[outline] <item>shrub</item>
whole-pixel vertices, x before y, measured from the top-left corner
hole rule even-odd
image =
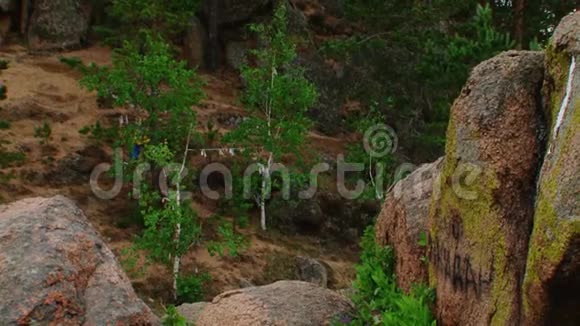
[[[195,125],[196,121],[195,113],[190,107],[199,103],[203,96],[201,88],[201,82],[194,71],[187,69],[184,62],[176,61],[173,57],[169,45],[155,36],[148,35],[144,46],[140,48],[133,44],[126,42],[122,48],[114,51],[112,67],[101,67],[94,65],[86,66],[85,77],[81,80],[81,84],[91,91],[97,91],[98,95],[104,97],[114,96],[116,106],[130,106],[141,122],[133,122],[123,128],[119,145],[132,146],[146,138],[149,144],[158,145],[166,141],[174,152],[181,152],[188,135],[190,125]]]
[[[0,120],[0,130],[3,130],[10,129],[11,125],[12,124],[8,121],[4,120]]]
[[[388,247],[382,247],[376,244],[374,236],[374,228],[369,227],[365,232],[361,242],[361,263],[356,267],[357,277],[353,284],[355,291],[353,299],[357,309],[357,314],[349,324],[355,326],[371,325],[402,326],[431,326],[436,325],[428,305],[434,300],[434,294],[432,290],[422,286],[418,286],[408,295],[397,288],[395,275],[394,256],[392,248]]]
[[[162,325],[165,326],[189,326],[189,325],[184,317],[179,314],[175,306],[171,305],[166,308],[166,314],[163,320]]]
[[[218,241],[211,241],[207,243],[207,250],[212,256],[217,254],[222,257],[227,255],[231,257],[235,257],[239,256],[241,250],[244,250],[247,246],[247,240],[241,235],[235,232],[233,223],[222,222],[218,227],[217,231],[219,237]]]
[[[185,276],[180,276],[177,280],[177,296],[179,302],[188,303],[192,303],[199,302],[204,300],[205,290],[206,285],[212,280],[211,276],[207,273],[203,273],[199,274],[193,274]]]
[[[41,145],[48,145],[51,139],[52,131],[52,129],[50,125],[47,121],[44,121],[42,125],[34,129],[34,137],[39,139]]]
[[[0,142],[0,169],[2,169],[17,166],[23,164],[26,158],[25,154],[21,152],[13,152],[5,150],[1,144]]]

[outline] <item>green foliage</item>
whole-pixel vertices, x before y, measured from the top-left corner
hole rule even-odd
[[[61,57],[63,56],[59,57],[59,61],[70,68],[76,70],[81,70],[86,68],[86,67],[83,62],[79,57]]]
[[[175,306],[171,305],[169,305],[166,309],[166,314],[162,322],[162,326],[191,326],[184,317],[179,314]]]
[[[296,52],[295,47],[288,35],[287,27],[286,6],[280,6],[276,12],[271,25],[251,25],[251,30],[264,40],[266,46],[252,52],[259,64],[255,66],[246,65],[242,69],[242,76],[248,85],[243,94],[243,101],[246,110],[253,114],[243,121],[239,128],[228,135],[227,140],[244,145],[250,148],[258,148],[273,154],[276,160],[284,153],[299,152],[300,147],[303,143],[311,123],[305,116],[306,111],[313,105],[317,97],[315,87],[304,76],[304,71],[295,64]]]
[[[376,101],[388,124],[398,132],[402,153],[413,161],[430,161],[442,155],[450,108],[466,80],[471,69],[477,64],[514,45],[505,31],[496,28],[490,7],[477,7],[478,2],[473,0],[459,2],[446,0],[427,3],[423,2],[404,2],[389,0],[345,0],[345,9],[348,19],[358,22],[364,29],[351,37],[331,41],[322,46],[322,52],[331,57],[341,60],[346,60],[370,81],[350,90],[352,98],[357,99],[368,107]]]
[[[250,30],[258,36],[266,46],[251,52],[258,64],[254,66],[248,64],[242,67],[242,77],[246,82],[246,88],[242,97],[245,108],[251,115],[241,123],[240,127],[225,136],[224,141],[246,149],[262,167],[261,171],[262,181],[258,202],[262,210],[262,228],[266,229],[265,214],[265,201],[269,196],[271,188],[271,181],[269,177],[274,163],[279,161],[284,154],[299,154],[311,124],[305,113],[314,103],[317,97],[316,89],[304,76],[304,71],[294,63],[296,56],[296,48],[288,34],[287,23],[287,9],[285,5],[281,5],[276,9],[272,22],[268,25],[251,25]]]
[[[120,132],[119,127],[115,125],[111,127],[103,127],[101,123],[98,121],[93,125],[89,125],[82,128],[79,131],[80,134],[89,137],[89,139],[99,144],[104,143],[113,143],[119,139]]]
[[[90,65],[87,73],[80,83],[88,89],[95,91],[102,97],[112,97],[115,101],[114,105],[131,107],[134,111],[138,121],[130,124],[123,129],[120,137],[121,145],[130,146],[137,143],[142,143],[144,139],[154,145],[167,141],[172,150],[180,149],[184,144],[191,124],[195,125],[195,113],[192,109],[202,98],[201,82],[196,75],[194,71],[187,69],[184,62],[179,62],[173,59],[169,46],[164,42],[148,34],[144,47],[140,49],[136,48],[133,44],[126,42],[123,48],[114,51],[112,67],[101,67]]]
[[[7,87],[4,85],[0,83],[0,100],[3,100],[7,98]]]
[[[353,299],[357,309],[357,314],[349,324],[356,326],[373,325],[402,326],[432,326],[437,325],[427,305],[435,300],[433,290],[423,287],[416,287],[409,296],[397,288],[395,277],[394,254],[391,247],[381,247],[375,243],[374,228],[370,227],[366,230],[361,242],[361,263],[356,267],[357,277],[353,284],[355,291]]]
[[[349,63],[352,59],[350,54],[360,46],[358,38],[352,37],[348,38],[333,38],[326,41],[320,46],[319,50],[324,56],[335,58],[339,58]]]
[[[52,131],[52,129],[50,125],[47,121],[44,121],[42,125],[40,127],[36,127],[34,130],[34,137],[39,139],[41,145],[48,145],[51,139]]]
[[[203,273],[199,274],[193,274],[185,276],[180,276],[177,280],[177,296],[179,302],[188,303],[192,303],[199,302],[204,300],[204,290],[207,285],[211,280],[211,276],[207,273]]]
[[[220,209],[220,214],[233,217],[233,228],[234,230],[247,228],[250,224],[251,217],[250,215],[250,211],[256,203],[244,197],[244,178],[243,176],[245,167],[249,164],[249,160],[244,153],[232,162],[230,169],[232,173],[232,198],[224,198],[219,205]],[[255,177],[251,180],[258,181]]]
[[[452,88],[451,95],[456,96],[468,76],[471,67],[501,52],[514,47],[515,43],[510,38],[509,34],[499,32],[494,28],[491,7],[483,7],[478,5],[476,14],[472,21],[465,25],[463,33],[450,36],[444,36],[443,40],[431,39],[426,45],[426,53],[419,69],[421,73],[429,83],[429,87],[435,90],[439,90],[446,86]],[[443,99],[435,98],[434,105],[440,105],[449,106],[449,102],[453,100],[449,98],[450,95],[444,93]],[[438,43],[442,41],[444,46]]]
[[[241,250],[244,250],[248,245],[247,241],[242,235],[235,233],[234,227],[232,223],[221,223],[218,227],[217,231],[219,239],[216,241],[211,241],[206,244],[208,252],[213,256],[217,254],[222,257],[227,255],[231,257],[235,257],[239,256]]]
[[[99,97],[113,99],[114,105],[128,107],[132,112],[132,120],[120,127],[103,128],[99,123],[83,128],[80,132],[98,141],[113,140],[115,146],[126,148],[131,154],[128,162],[122,162],[122,157],[115,156],[116,164],[125,164],[126,175],[132,176],[135,168],[140,164],[150,164],[152,176],[163,167],[171,171],[164,171],[174,188],[163,194],[157,189],[157,185],[144,182],[140,183],[139,209],[144,223],[143,234],[136,240],[136,248],[144,250],[149,259],[171,265],[174,278],[174,298],[177,296],[176,282],[179,273],[181,257],[193,246],[201,241],[201,227],[196,214],[187,198],[180,198],[184,184],[179,171],[171,169],[176,161],[183,162],[177,170],[184,169],[187,162],[187,150],[192,140],[196,117],[192,107],[198,103],[203,96],[201,84],[194,71],[187,69],[184,62],[179,62],[174,59],[170,46],[154,33],[144,33],[143,43],[125,41],[122,48],[114,50],[112,66],[85,65],[74,59],[61,60],[82,72],[84,76],[81,81],[81,85],[92,91],[96,91]]]
[[[423,91],[427,98],[430,109],[430,117],[425,126],[423,135],[416,138],[419,142],[429,146],[444,147],[445,141],[446,122],[449,118],[449,110],[454,100],[458,95],[469,75],[471,68],[483,61],[515,46],[515,44],[510,38],[509,34],[499,32],[494,28],[492,12],[489,6],[485,7],[478,5],[475,18],[463,26],[461,34],[447,35],[448,34],[433,35],[425,42],[425,53],[422,60],[418,66],[419,78],[424,81]]]
[[[133,246],[122,249],[120,253],[120,262],[123,269],[130,277],[135,278],[143,277],[145,273],[148,263],[142,265],[138,263],[140,258],[139,253],[136,246]]]
[[[366,150],[362,138],[355,143],[349,146],[346,161],[353,163],[364,163],[365,169],[360,173],[349,175],[349,180],[351,179],[355,182],[362,179],[366,181],[366,187],[359,199],[366,200],[380,200],[381,193],[377,193],[377,171],[376,169],[379,164],[383,167],[382,184],[383,184],[382,195],[386,192],[392,182],[392,171],[395,167],[395,159],[391,153],[387,153],[381,157],[373,157],[369,155]],[[352,128],[360,134],[364,134],[368,130],[378,125],[383,125],[387,120],[387,118],[382,110],[379,110],[379,102],[372,102],[367,112],[355,118],[352,122]]]
[[[4,168],[14,167],[22,165],[25,161],[26,157],[24,153],[20,152],[13,152],[6,150],[0,143],[0,169],[6,169]]]
[[[143,184],[139,201],[141,211],[145,224],[145,229],[138,243],[139,247],[146,250],[151,258],[168,264],[176,257],[180,257],[201,240],[201,227],[196,213],[188,202],[182,202],[177,199],[177,191],[182,191],[183,189],[170,190],[165,199],[158,191],[150,189],[147,184]],[[156,146],[148,144],[145,148],[145,157],[157,166],[166,166],[176,158],[166,144]],[[175,174],[169,176],[169,180],[174,180],[179,177]],[[179,225],[180,231],[179,237],[176,238],[176,229]]]
[[[26,158],[25,154],[22,152],[13,152],[6,149],[5,145],[11,144],[7,141],[5,141],[3,137],[0,137],[0,169],[10,168],[16,166],[23,164]],[[6,174],[0,171],[0,182],[4,183],[9,181],[12,177],[12,173]],[[5,130],[10,128],[10,124],[8,121],[0,120],[0,131]],[[6,90],[4,85],[0,85],[0,100],[5,100],[5,92]],[[7,66],[8,62],[6,61],[0,61],[0,70],[5,69],[1,66]]]
[[[9,69],[8,68],[10,62],[7,60],[2,60],[4,59],[0,60],[0,71],[3,70]]]
[[[11,123],[9,121],[3,120],[0,119],[0,130],[3,130],[10,129],[11,125]]]
[[[189,25],[200,5],[201,0],[174,0],[170,1],[158,0],[151,0],[147,1],[137,0],[112,0],[106,11],[112,19],[108,26],[101,26],[98,29],[108,42],[114,45],[129,40],[141,45],[144,35],[154,33],[166,40],[170,40],[184,31]]]

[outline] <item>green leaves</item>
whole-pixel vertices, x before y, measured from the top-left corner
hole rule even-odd
[[[186,253],[193,245],[201,242],[201,227],[195,211],[188,204],[177,205],[175,191],[169,193],[169,197],[163,201],[157,191],[142,191],[141,195],[140,204],[141,211],[145,224],[145,229],[143,235],[138,239],[137,244],[139,248],[145,249],[154,260],[169,264],[174,256],[179,257]],[[179,238],[174,238],[177,224],[181,230]]]
[[[353,285],[355,292],[353,299],[357,309],[357,315],[349,324],[355,326],[374,325],[397,326],[432,326],[437,325],[427,305],[434,301],[434,292],[429,288],[422,286],[414,288],[411,294],[407,295],[397,288],[396,281],[393,250],[389,247],[382,247],[375,243],[374,228],[370,227],[366,230],[361,242],[361,263],[356,267],[357,277]]]
[[[173,0],[169,1],[159,0],[150,0],[146,1],[138,0],[112,0],[109,9],[109,14],[115,19],[117,24],[115,27],[116,33],[110,36],[110,40],[115,41],[119,39],[118,33],[121,32],[121,40],[130,40],[137,41],[142,38],[144,34],[154,32],[164,39],[169,40],[185,30],[189,25],[200,5],[201,0]]]
[[[242,99],[245,109],[252,114],[235,130],[225,136],[224,141],[246,149],[246,153],[251,153],[252,159],[261,163],[262,184],[258,201],[261,208],[261,221],[262,229],[266,229],[265,203],[271,189],[269,179],[273,165],[279,162],[284,154],[293,154],[298,157],[311,124],[305,115],[307,110],[314,104],[317,98],[316,88],[304,76],[304,71],[298,67],[295,61],[296,55],[295,47],[288,34],[287,29],[286,5],[282,4],[276,9],[272,22],[268,25],[252,25],[249,30],[257,33],[263,47],[251,52],[257,63],[256,65],[247,64],[241,68],[242,77],[247,84]]]
[[[183,276],[178,277],[177,282],[177,294],[179,302],[192,303],[199,302],[204,300],[204,289],[207,284],[212,280],[211,276],[207,273],[201,273],[199,274],[194,274]]]
[[[48,145],[51,139],[52,131],[52,129],[50,125],[47,121],[44,121],[42,125],[34,129],[34,137],[39,139],[41,145]]]
[[[219,239],[216,241],[211,241],[207,243],[207,249],[209,253],[213,256],[217,254],[221,257],[228,256],[233,257],[237,257],[241,251],[247,248],[247,242],[245,238],[241,235],[236,233],[232,223],[223,223],[218,226],[218,231]]]
[[[163,320],[162,325],[165,326],[188,326],[190,325],[184,317],[179,314],[175,306],[171,305],[169,305],[166,309],[166,314]]]
[[[133,129],[131,134],[125,134],[124,145],[138,143],[142,137],[147,137],[152,144],[158,144],[167,141],[172,151],[176,151],[182,147],[187,136],[190,125],[195,125],[196,117],[192,107],[200,102],[204,95],[201,89],[202,83],[193,70],[187,69],[184,62],[180,62],[175,60],[168,44],[154,36],[148,35],[144,46],[140,48],[129,42],[125,42],[124,46],[114,52],[112,67],[99,67],[95,65],[88,66],[85,77],[81,81],[81,85],[92,91],[97,91],[99,97],[112,98],[117,106],[127,106],[134,110],[138,121],[134,121],[131,125],[139,127]]]
[[[168,143],[164,143],[159,145],[149,145],[145,146],[144,155],[147,160],[154,163],[157,166],[165,167],[172,163],[175,157],[171,150],[170,150],[167,144]]]
[[[305,117],[305,112],[316,102],[317,94],[315,86],[305,78],[303,70],[294,62],[296,57],[295,47],[287,33],[286,6],[279,6],[270,25],[251,25],[251,31],[255,32],[262,41],[264,46],[252,52],[258,64],[254,66],[247,64],[242,69],[242,76],[246,83],[246,88],[243,94],[243,105],[253,115],[245,120],[238,129],[226,136],[225,140],[234,143],[267,151],[274,154],[275,160],[285,153],[297,152],[312,123]]]

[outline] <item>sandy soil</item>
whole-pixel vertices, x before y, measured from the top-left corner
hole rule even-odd
[[[21,165],[1,172],[14,174],[14,178],[8,182],[0,182],[0,202],[11,202],[25,197],[61,194],[74,198],[84,210],[90,220],[117,254],[129,246],[134,235],[139,232],[139,228],[130,222],[134,212],[133,203],[123,196],[107,201],[96,198],[91,192],[88,184],[55,185],[30,181],[30,175],[46,173],[69,154],[84,149],[91,144],[87,138],[79,134],[80,129],[97,121],[113,120],[122,111],[99,109],[96,102],[96,95],[81,89],[78,84],[80,75],[59,62],[58,55],[48,56],[32,56],[27,54],[24,48],[14,45],[0,51],[0,58],[10,62],[9,68],[1,73],[0,78],[8,87],[8,99],[1,103],[0,118],[11,122],[11,129],[0,131],[0,139],[7,143],[6,148],[13,151],[23,151],[26,155],[26,161]],[[296,255],[305,255],[323,259],[332,269],[331,288],[347,288],[354,275],[353,265],[357,258],[356,249],[321,241],[315,238],[299,236],[293,237],[281,235],[274,232],[260,233],[254,225],[243,231],[251,241],[250,247],[237,259],[213,257],[204,249],[196,248],[184,257],[184,272],[208,271],[213,279],[207,295],[208,299],[222,291],[238,288],[240,284],[248,281],[259,284],[274,280],[277,275],[286,273],[276,269]],[[235,75],[230,72],[221,72],[213,76],[203,75],[207,99],[197,109],[201,127],[216,114],[225,113],[243,114],[243,110],[238,105],[239,84]],[[130,273],[136,289],[154,307],[167,301],[170,286],[168,273],[162,266],[152,265],[142,275]],[[84,61],[105,64],[110,62],[110,52],[107,48],[96,46],[88,49],[66,53],[61,55],[79,57]],[[314,149],[335,156],[343,150],[343,141],[312,134],[311,141]],[[34,129],[42,125],[46,120],[52,128],[52,137],[49,146],[39,144],[39,139],[34,137]],[[195,206],[200,216],[207,219],[215,214],[215,203],[195,202]],[[110,155],[111,149],[105,149]]]

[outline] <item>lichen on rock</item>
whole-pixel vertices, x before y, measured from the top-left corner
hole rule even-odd
[[[546,110],[552,118],[551,125],[550,149],[546,155],[539,179],[533,230],[531,237],[525,278],[523,284],[523,320],[526,325],[542,325],[548,322],[559,325],[577,325],[580,320],[580,313],[577,308],[580,303],[577,293],[580,289],[580,210],[578,205],[580,184],[580,132],[580,71],[573,71],[572,62],[580,59],[580,12],[566,17],[557,29],[547,52],[546,67],[546,80],[543,93],[545,97]]]
[[[536,52],[521,52],[509,51],[477,66],[453,107],[447,138],[446,156],[441,178],[442,186],[439,198],[433,198],[429,219],[429,282],[437,289],[436,313],[439,322],[445,325],[481,325],[484,320],[489,325],[518,325],[520,307],[519,286],[525,267],[528,239],[532,224],[536,173],[540,162],[543,144],[539,130],[545,129],[540,108],[540,88],[543,78],[543,54]]]

